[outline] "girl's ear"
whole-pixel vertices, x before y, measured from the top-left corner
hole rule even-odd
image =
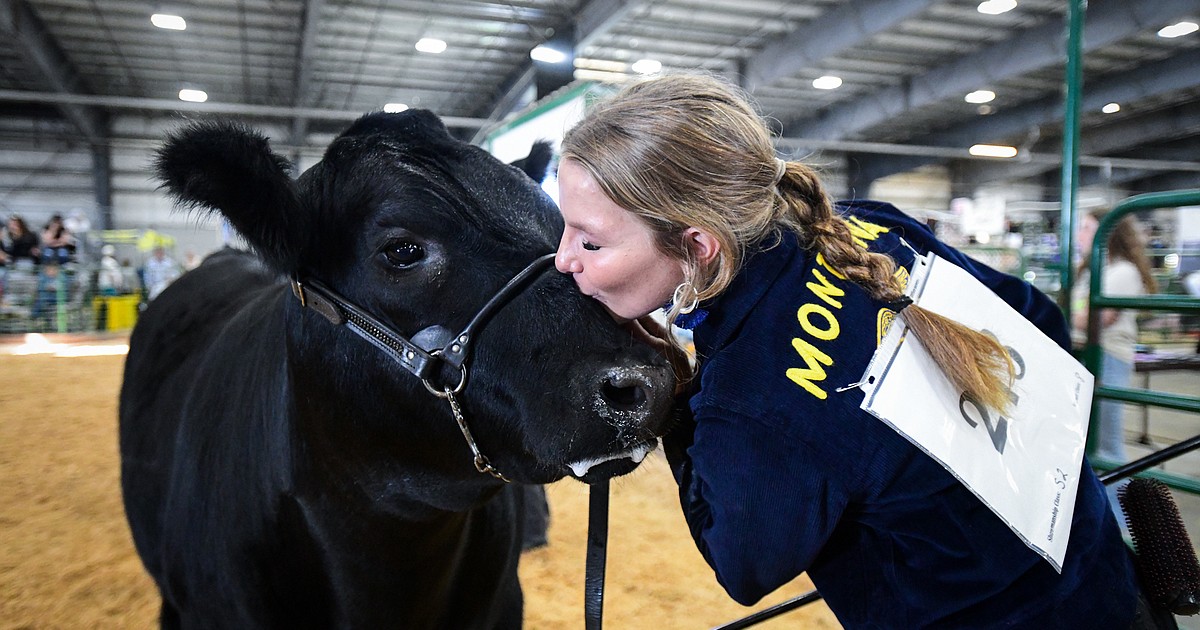
[[[685,244],[689,247],[697,262],[703,267],[709,266],[717,257],[720,252],[720,242],[710,233],[700,228],[690,227],[684,231]]]

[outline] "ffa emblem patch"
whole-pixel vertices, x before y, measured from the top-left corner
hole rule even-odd
[[[878,311],[877,318],[877,347],[882,341],[882,340],[887,333],[892,323],[896,316],[896,312],[890,309],[882,308]]]

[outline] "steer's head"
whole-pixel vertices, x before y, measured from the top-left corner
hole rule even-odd
[[[322,160],[294,181],[287,173],[287,162],[271,151],[264,137],[242,126],[225,123],[196,123],[171,138],[159,153],[158,173],[171,193],[185,204],[220,211],[281,276],[318,280],[402,335],[427,348],[442,347],[511,278],[537,257],[554,252],[563,228],[560,212],[530,177],[476,147],[453,139],[430,112],[412,110],[399,114],[371,114],[358,120],[329,146]],[[551,268],[497,312],[474,339],[465,387],[457,398],[480,449],[498,470],[515,481],[543,483],[571,474],[590,482],[631,471],[665,430],[674,381],[669,364],[615,323],[599,304],[579,293],[570,279]],[[306,373],[326,380],[306,396],[334,411],[321,430],[330,436],[360,435],[345,441],[402,457],[418,457],[424,465],[479,475],[446,403],[425,390],[418,379],[363,339],[293,302],[288,308],[295,355],[319,367]],[[458,382],[459,372],[440,365],[434,388]]]

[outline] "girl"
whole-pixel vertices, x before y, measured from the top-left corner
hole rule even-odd
[[[806,571],[845,627],[932,627],[1127,628],[1134,624],[1138,600],[1131,563],[1101,485],[1084,460],[1067,555],[1061,575],[1022,543],[991,511],[942,466],[860,407],[861,390],[837,390],[858,380],[877,345],[887,319],[899,312],[953,382],[977,399],[1003,408],[1009,360],[993,339],[905,303],[901,286],[915,255],[907,247],[934,252],[966,269],[1062,346],[1069,347],[1068,329],[1056,305],[1026,283],[989,269],[938,241],[927,228],[885,203],[859,201],[831,204],[812,169],[776,158],[768,129],[745,97],[720,79],[704,76],[666,76],[634,84],[592,110],[564,139],[558,180],[565,225],[556,266],[620,320],[648,329],[648,315],[667,303],[668,320],[693,328],[699,368],[682,397],[686,419],[663,440],[687,522],[699,549],[730,596],[747,606]],[[674,336],[658,332],[663,344],[675,346]]]

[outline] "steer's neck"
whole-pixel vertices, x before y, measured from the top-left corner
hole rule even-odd
[[[465,511],[489,499],[504,483],[474,470],[472,456],[444,402],[419,387],[405,382],[416,378],[396,370],[389,373],[363,369],[355,378],[336,377],[341,366],[312,367],[294,364],[290,370],[295,387],[293,440],[297,470],[319,481],[318,486],[340,494],[343,500],[373,510],[380,510],[413,519],[432,519],[445,513]]]

